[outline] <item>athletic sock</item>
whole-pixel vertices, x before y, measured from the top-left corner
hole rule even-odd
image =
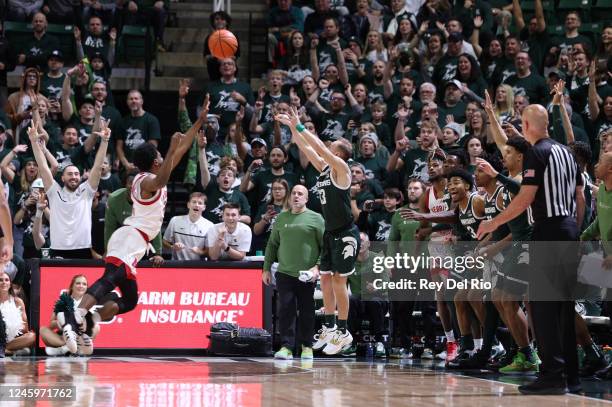
[[[343,334],[345,334],[347,330],[347,320],[342,320],[338,319],[337,322],[337,329]]]
[[[445,331],[446,339],[447,337],[447,342],[454,342],[456,341],[453,330],[449,330],[451,331]]]
[[[473,340],[474,344],[474,348],[477,350],[479,350],[481,349],[483,344],[483,340],[482,338],[478,338]]]
[[[532,363],[534,362],[534,359],[533,350],[530,345],[525,346],[527,347],[523,347],[518,350],[525,355],[527,360]]]
[[[325,317],[325,324],[327,328],[333,328],[336,324],[336,318],[335,314],[326,314]]]
[[[461,337],[461,344],[462,344],[461,348],[464,350],[473,350],[474,348],[474,340],[472,336],[472,334],[466,334]]]

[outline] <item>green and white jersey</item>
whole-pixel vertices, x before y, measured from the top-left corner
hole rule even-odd
[[[325,220],[325,231],[337,231],[351,226],[353,222],[353,217],[351,211],[350,185],[345,188],[339,187],[333,179],[331,166],[327,165],[319,176],[316,185],[318,191],[322,209],[322,213]]]

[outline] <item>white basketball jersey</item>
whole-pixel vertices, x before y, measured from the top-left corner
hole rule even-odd
[[[151,174],[144,172],[138,174],[134,179],[131,191],[131,195],[133,202],[132,211],[132,215],[124,220],[124,224],[134,227],[143,232],[152,240],[156,235],[160,233],[164,217],[166,202],[167,204],[167,189],[165,186],[154,194],[151,198],[143,199],[141,195],[141,181]]]
[[[446,192],[440,198],[436,198],[434,188],[433,186],[429,188],[428,195],[427,205],[430,213],[437,213],[444,212],[449,210],[448,199]],[[436,241],[441,239],[451,234],[451,230],[443,230],[439,231],[432,232],[430,239]],[[436,225],[436,223],[432,223],[432,227]]]

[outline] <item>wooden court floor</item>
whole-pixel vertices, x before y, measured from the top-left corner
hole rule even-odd
[[[522,383],[522,379],[504,378],[504,382],[463,375],[418,362],[394,362],[317,359],[313,362],[289,361],[276,361],[272,359],[173,357],[117,357],[67,358],[36,358],[0,361],[0,390],[10,386],[34,385],[41,387],[62,385],[75,387],[75,400],[68,402],[25,401],[13,402],[0,401],[0,406],[62,406],[67,405],[83,407],[124,406],[232,406],[332,407],[355,406],[359,407],[400,406],[514,407],[525,406],[551,407],[564,406],[580,407],[612,405],[606,398],[612,399],[609,383],[590,386],[592,394],[559,396],[521,396],[517,390],[517,385]]]

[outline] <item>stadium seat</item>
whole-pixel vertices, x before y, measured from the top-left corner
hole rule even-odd
[[[123,27],[119,41],[119,52],[125,62],[130,62],[134,60],[138,60],[141,61],[145,59],[145,49],[147,45],[147,26],[139,26],[125,25]],[[155,50],[153,46],[153,35],[151,31],[149,31],[149,44],[151,51],[151,57],[153,57]]]
[[[5,21],[4,26],[5,35],[9,43],[13,49],[17,50],[25,48],[25,43],[28,41],[32,34],[32,29],[31,25],[23,22]]]
[[[564,26],[562,25],[550,25],[552,26],[547,26],[547,31],[549,35],[554,36],[562,36],[564,33]]]
[[[60,48],[63,54],[66,61],[75,61],[76,56],[75,41],[73,32],[75,27],[71,25],[49,24],[47,30],[49,34],[54,36],[59,39],[60,44]]]
[[[597,0],[592,9],[593,20],[598,21],[612,20],[612,0]]]

